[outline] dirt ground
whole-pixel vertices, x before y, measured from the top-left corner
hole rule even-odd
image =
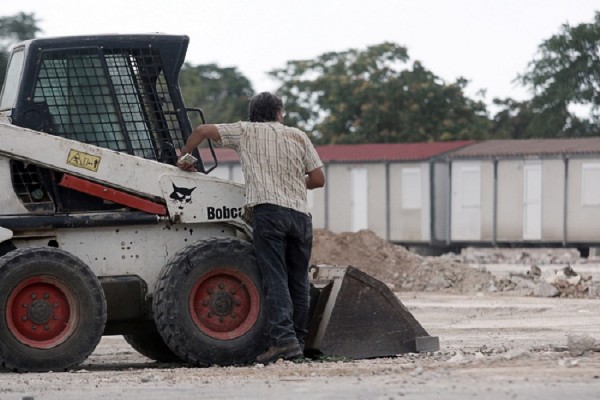
[[[95,352],[78,368],[65,373],[22,374],[0,371],[0,400],[42,399],[46,400],[71,399],[225,399],[457,399],[472,398],[497,399],[599,399],[600,384],[600,299],[590,294],[589,287],[594,287],[600,267],[564,252],[554,258],[539,254],[524,261],[524,257],[485,259],[480,253],[437,257],[419,257],[397,246],[389,245],[369,232],[336,235],[320,230],[315,236],[314,263],[351,264],[376,276],[394,289],[403,303],[430,334],[440,338],[440,350],[434,353],[406,354],[397,357],[368,360],[344,360],[281,362],[267,366],[191,368],[185,365],[156,363],[138,354],[120,336],[104,337]],[[578,272],[579,281],[569,274],[570,283],[551,281],[548,277],[567,266]],[[557,288],[558,294],[541,296],[534,294],[533,286],[543,280]],[[531,273],[534,264],[542,271],[541,275]]]

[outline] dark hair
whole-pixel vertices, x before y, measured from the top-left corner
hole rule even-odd
[[[277,96],[268,92],[263,92],[254,96],[251,100],[249,105],[248,118],[249,122],[271,122],[277,120],[277,111],[283,111],[283,101]]]

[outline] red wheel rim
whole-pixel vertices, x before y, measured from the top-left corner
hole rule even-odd
[[[75,307],[75,297],[65,284],[51,276],[36,276],[23,281],[12,290],[9,296],[6,309],[6,316],[9,330],[16,339],[22,343],[34,348],[43,349],[52,348],[65,341],[72,333],[76,325],[77,315]]]
[[[223,268],[219,268],[205,274],[199,278],[192,289],[189,299],[189,310],[195,325],[203,332],[213,338],[224,340],[234,339],[248,332],[257,321],[260,309],[260,299],[259,292],[254,282],[245,275],[236,270]]]

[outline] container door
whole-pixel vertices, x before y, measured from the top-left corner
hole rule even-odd
[[[524,191],[523,230],[523,240],[537,240],[541,239],[542,209],[542,170],[540,161],[527,161],[524,165],[523,173],[524,185]]]
[[[451,227],[451,239],[459,241],[480,240],[481,236],[481,181],[480,162],[459,162],[453,163],[452,170],[452,204]]]
[[[363,167],[352,168],[351,173],[352,199],[352,231],[356,232],[360,230],[368,228],[368,210],[367,169]]]

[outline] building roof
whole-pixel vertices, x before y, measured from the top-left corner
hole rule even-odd
[[[457,150],[448,155],[451,159],[460,158],[479,158],[502,157],[554,156],[558,156],[564,154],[591,154],[600,153],[600,137],[591,137],[587,138],[544,139],[500,140],[490,140],[478,142],[466,147]]]
[[[389,161],[414,161],[425,160],[438,155],[444,154],[471,144],[476,143],[473,141],[456,141],[452,142],[403,143],[383,144],[373,144],[335,145],[317,146],[316,150],[324,163],[347,162],[366,162]],[[239,158],[236,152],[232,149],[220,148],[215,148],[215,152],[220,163],[228,163],[239,162]],[[212,159],[209,149],[202,148],[201,151],[201,158],[207,162]]]
[[[474,141],[455,141],[453,142],[401,143],[381,144],[328,145],[320,146],[316,148],[323,162],[360,162],[383,161],[410,161],[423,160],[461,148],[470,144],[475,143]]]

